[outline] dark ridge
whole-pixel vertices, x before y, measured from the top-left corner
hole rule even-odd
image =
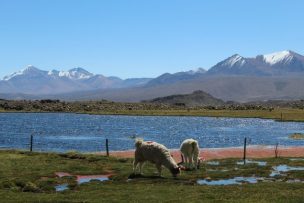
[[[185,106],[189,107],[194,106],[220,106],[226,104],[223,100],[216,98],[209,94],[203,91],[199,90],[197,90],[190,94],[184,94],[172,95],[164,97],[159,97],[151,100],[143,101],[145,102],[156,103],[160,103],[172,105],[181,106]]]

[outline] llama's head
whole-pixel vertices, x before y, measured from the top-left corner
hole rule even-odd
[[[173,177],[177,177],[178,174],[180,174],[180,167],[178,166],[175,167],[170,169],[171,174],[172,172]]]
[[[200,167],[201,162],[204,162],[205,160],[205,158],[201,157],[198,158],[198,159],[196,168],[199,169]]]

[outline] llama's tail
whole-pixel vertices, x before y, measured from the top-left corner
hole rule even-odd
[[[143,139],[139,138],[138,137],[135,141],[135,147],[138,148],[142,145],[143,141]]]

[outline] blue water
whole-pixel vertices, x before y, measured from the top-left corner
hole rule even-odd
[[[216,166],[220,165],[221,164],[217,161],[209,161],[207,162],[206,163],[206,164]]]
[[[107,181],[110,179],[106,177],[96,177],[92,178],[88,177],[89,178],[79,178],[78,183],[79,185],[84,183],[88,183],[93,180],[98,181]],[[61,192],[69,189],[69,184],[64,183],[66,184],[62,184],[55,186],[55,191],[57,192]]]
[[[169,148],[179,148],[181,142],[187,138],[193,138],[199,140],[200,147],[205,148],[234,147],[243,145],[244,137],[247,137],[250,145],[274,145],[278,142],[281,145],[304,146],[304,140],[295,140],[287,138],[290,134],[295,132],[304,133],[304,123],[298,122],[277,122],[273,120],[250,118],[222,118],[200,117],[160,116],[122,116],[100,115],[70,114],[62,113],[0,113],[0,148],[29,149],[29,140],[30,134],[34,133],[34,145],[33,149],[36,151],[55,151],[62,152],[72,150],[86,152],[105,151],[105,138],[109,139],[110,150],[125,150],[134,148],[134,136],[159,142],[165,145]]]
[[[280,165],[272,167],[273,169],[272,174],[271,172],[270,177],[273,177],[279,175],[283,175],[280,173],[284,172],[293,171],[304,171],[304,167],[294,167],[286,165]]]
[[[61,192],[69,189],[68,186],[68,184],[63,184],[55,186],[56,193],[57,192]]]
[[[89,182],[93,180],[102,181],[106,181],[110,179],[106,177],[98,177],[96,178],[81,178],[78,180],[78,184],[88,183]]]
[[[257,164],[259,166],[266,166],[267,164],[267,162],[265,161],[260,161],[250,160],[246,160],[245,163],[248,164]],[[239,161],[238,160],[237,165],[243,165],[244,163],[244,161]]]
[[[258,180],[263,180],[263,178],[255,177],[233,177],[235,178],[226,179],[216,180],[212,180],[200,179],[196,182],[200,185],[236,185],[234,184],[241,185],[243,182],[255,184],[258,183]]]

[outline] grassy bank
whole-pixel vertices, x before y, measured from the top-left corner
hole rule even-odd
[[[7,112],[56,112],[92,114],[115,115],[141,115],[146,116],[150,115],[169,116],[208,116],[217,117],[266,118],[287,121],[304,121],[304,108],[302,102],[299,104],[290,102],[283,105],[281,104],[277,104],[278,106],[266,104],[262,105],[244,104],[235,104],[220,106],[212,106],[190,107],[172,105],[148,103],[125,103],[105,101],[106,100],[98,101],[87,101],[65,102],[57,100],[16,101],[0,100],[0,113]]]
[[[143,110],[123,111],[105,112],[107,111],[101,112],[81,112],[84,113],[94,114],[111,115],[136,115],[140,116],[141,115],[148,116],[152,115],[153,116],[195,116],[218,117],[227,117],[250,118],[257,118],[274,119],[280,121],[299,121],[304,122],[304,110],[300,109],[278,108],[271,111],[265,110],[210,110],[206,109],[196,110]]]
[[[148,164],[144,167],[145,177],[127,181],[132,171],[132,159],[127,159],[111,158],[96,155],[71,153],[64,154],[48,153],[34,153],[15,151],[0,151],[0,202],[119,202],[193,202],[221,202],[225,201],[230,202],[299,202],[303,201],[303,183],[285,183],[285,179],[299,179],[304,180],[304,176],[303,171],[293,171],[286,173],[286,176],[278,177],[284,181],[280,182],[266,182],[254,184],[248,184],[224,186],[209,186],[196,184],[196,179],[208,178],[213,180],[238,176],[254,176],[267,177],[271,172],[272,166],[280,164],[287,164],[291,166],[304,166],[304,161],[292,161],[286,158],[272,159],[263,159],[268,162],[266,166],[258,166],[257,164],[239,165],[236,164],[237,159],[230,159],[220,160],[220,165],[211,165],[203,164],[201,168],[197,171],[187,171],[182,173],[178,179],[173,179],[170,175],[167,170],[164,170],[163,178],[158,178],[154,176],[155,169],[153,165]],[[54,172],[68,172],[72,174],[84,175],[101,174],[112,174],[110,181],[104,182],[100,182],[94,181],[86,184],[78,185],[74,177],[66,178],[60,178],[55,176]],[[70,189],[62,192],[55,192],[54,186],[63,183],[68,183]]]
[[[245,104],[239,105],[228,105],[215,107],[211,106],[191,107],[161,104],[145,103],[128,103],[112,102],[104,100],[100,101],[87,101],[65,102],[57,100],[16,101],[0,100],[0,113],[7,112],[55,112],[78,113],[91,114],[114,115],[141,115],[146,116],[150,115],[167,116],[201,116],[224,117],[256,118],[267,118],[285,121],[304,121],[304,108],[302,105],[303,101],[299,104],[291,102],[283,105],[288,106],[288,107],[273,106],[268,104],[260,105]]]
[[[59,113],[78,113],[82,114],[103,115],[123,115],[144,116],[192,116],[215,117],[220,117],[243,118],[255,118],[274,119],[278,121],[289,121],[304,122],[304,110],[300,109],[293,109],[283,108],[285,109],[278,108],[280,109],[275,109],[271,111],[261,110],[205,110],[207,109],[199,110],[128,110],[106,111],[88,111],[66,112],[56,112]],[[47,113],[50,111],[1,111],[0,109],[0,113],[11,113],[9,112],[17,113],[15,112],[24,113]]]

